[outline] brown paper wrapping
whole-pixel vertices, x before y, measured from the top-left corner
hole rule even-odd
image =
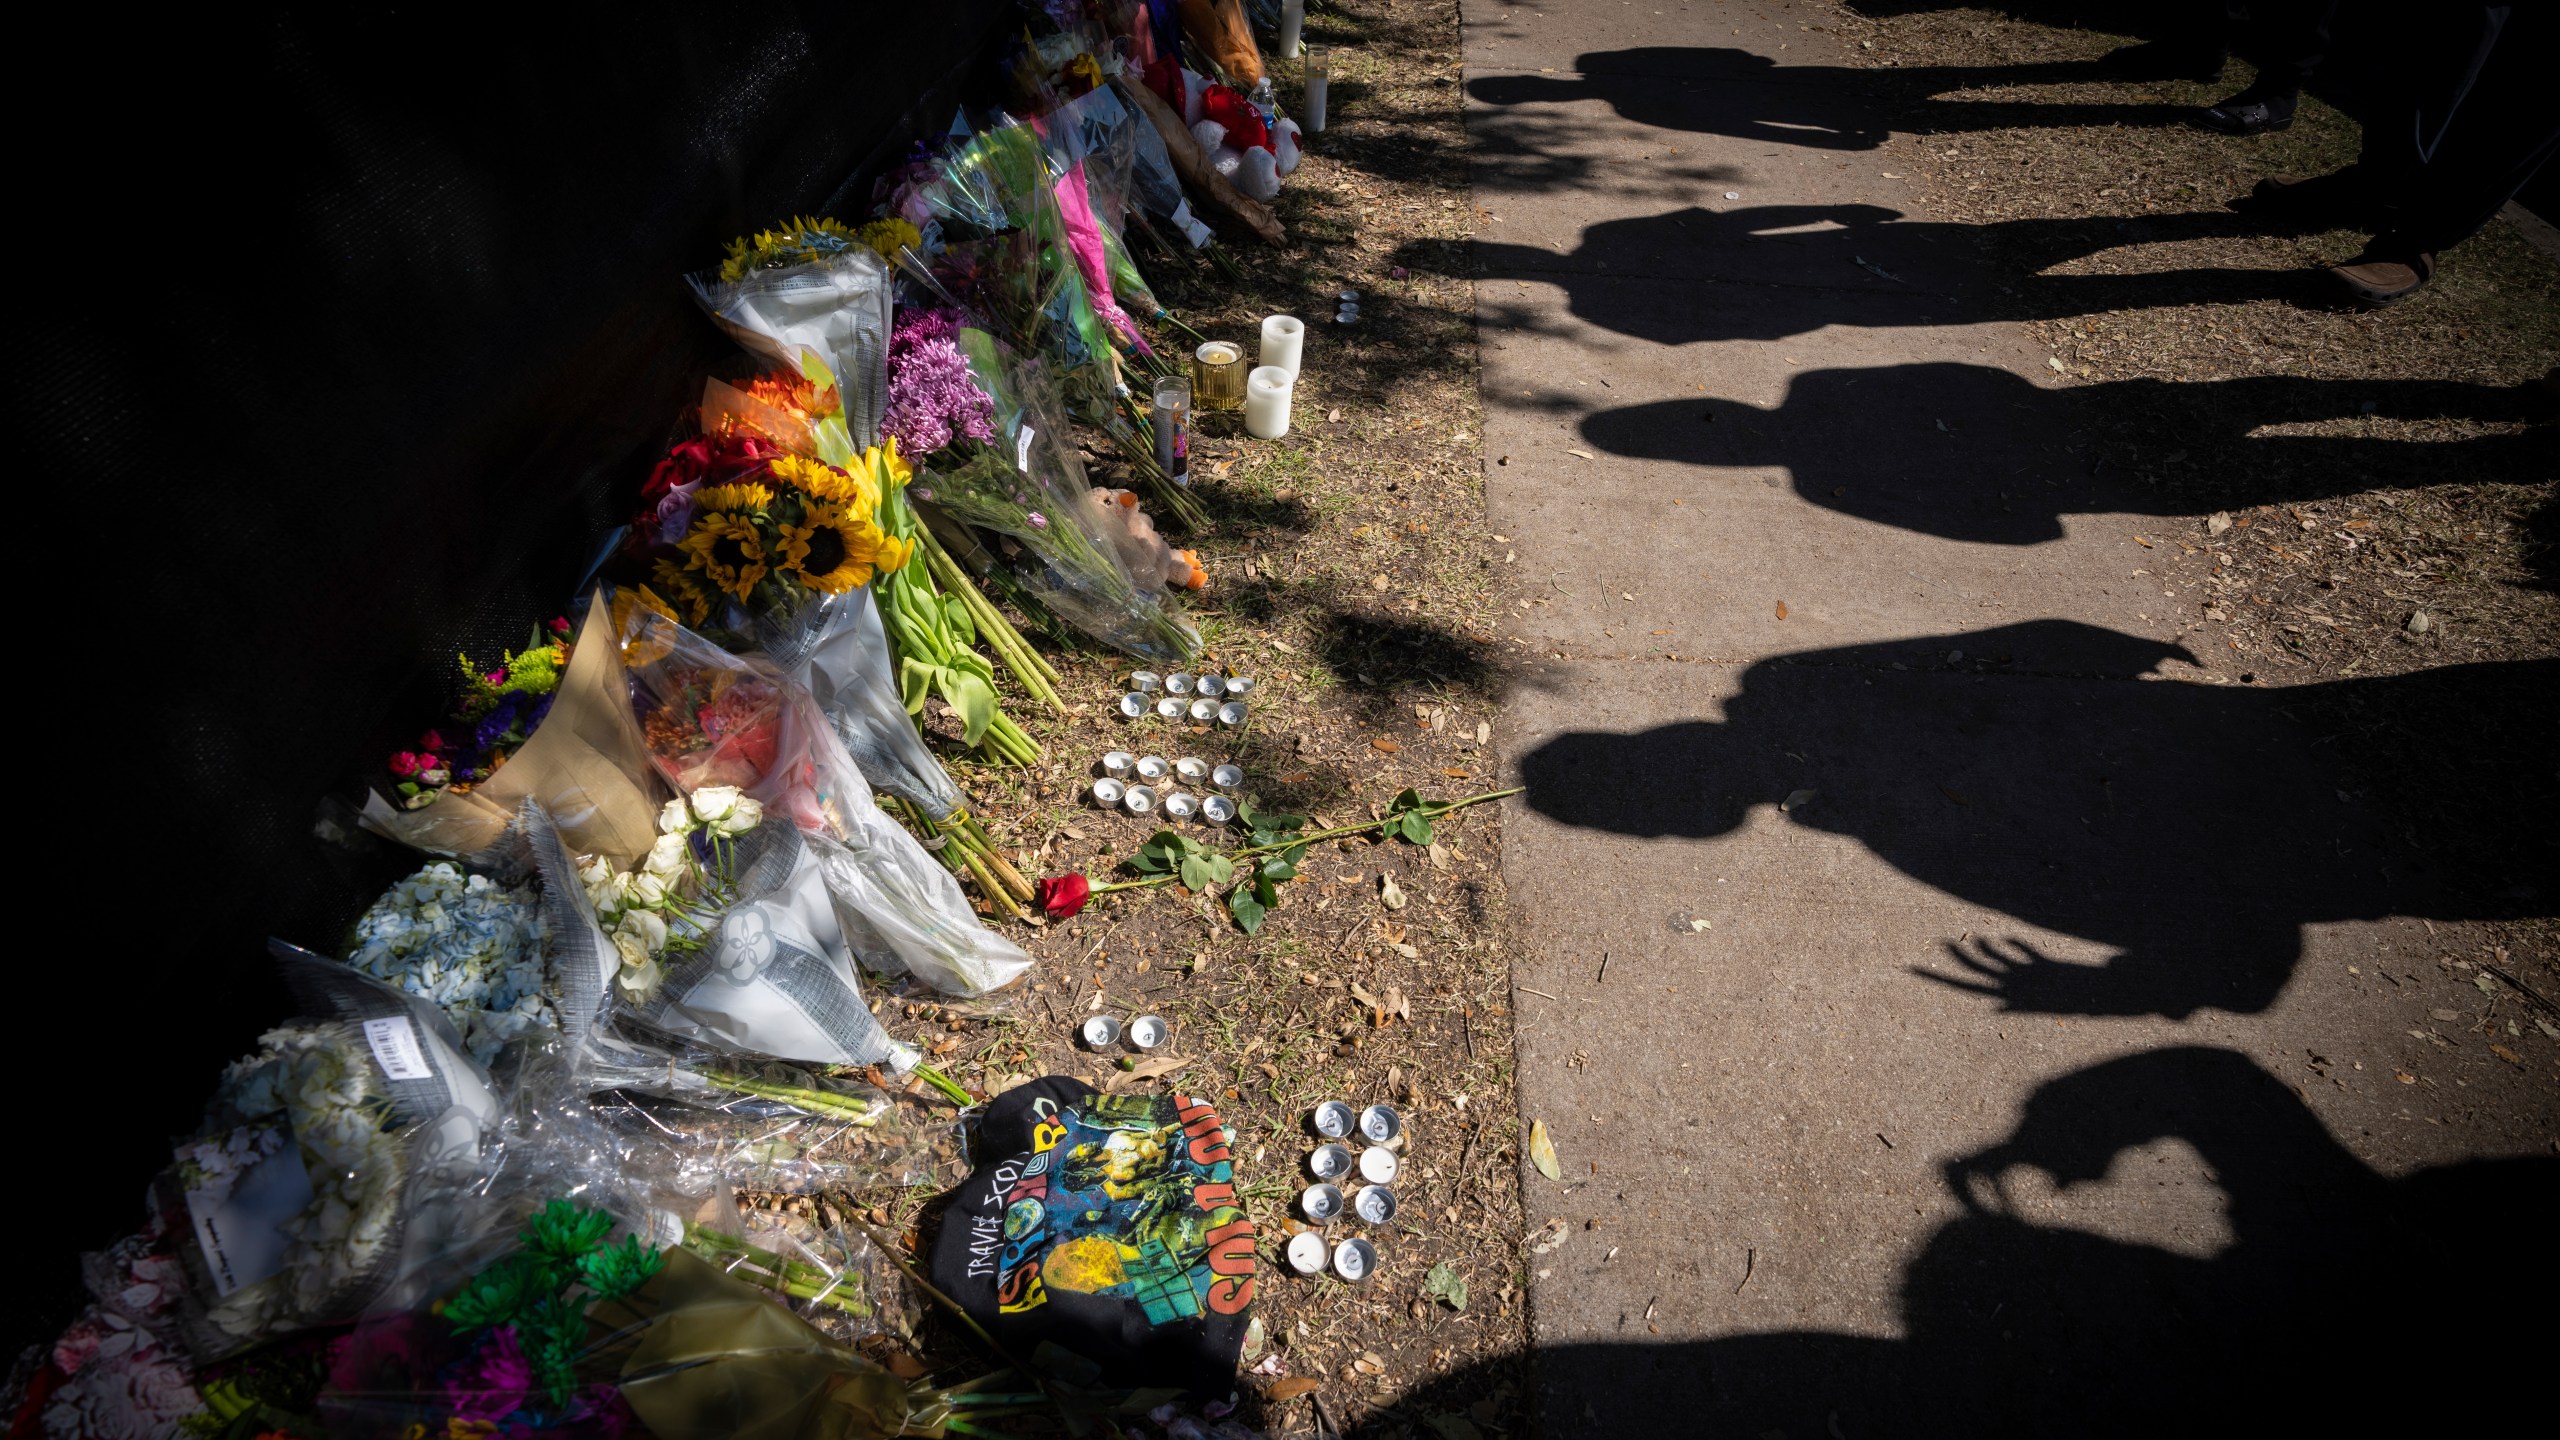
[[[535,798],[551,813],[569,850],[581,854],[602,854],[626,865],[647,852],[655,839],[660,790],[646,758],[601,589],[591,598],[581,635],[543,725],[489,779],[460,794],[449,793],[420,810],[398,811],[377,794],[369,794],[361,819],[366,827],[424,852],[458,858],[474,857],[499,843],[523,799]]]
[[[1232,85],[1249,91],[1264,79],[1264,68],[1242,10],[1242,0],[1178,0],[1177,11],[1182,32],[1216,64]]]
[[[581,1368],[605,1368],[640,1421],[656,1440],[888,1440],[901,1435],[940,1436],[949,1408],[930,1391],[914,1392],[886,1370],[828,1338],[781,1307],[763,1291],[722,1272],[689,1250],[669,1249],[662,1270],[626,1300],[595,1307],[590,1324],[606,1337]]]
[[[1285,243],[1286,232],[1269,208],[1243,195],[1222,175],[1217,172],[1175,110],[1141,82],[1119,82],[1118,91],[1145,114],[1162,139],[1175,169],[1196,193],[1241,221],[1271,244]]]

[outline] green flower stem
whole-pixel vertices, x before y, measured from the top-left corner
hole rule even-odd
[[[1325,840],[1380,830],[1391,821],[1381,819],[1355,825],[1343,826],[1296,836],[1284,841],[1240,849],[1230,853],[1229,860],[1241,860]],[[1448,802],[1426,802],[1417,810],[1435,818],[1465,807],[1521,793],[1525,787],[1513,787]],[[1178,878],[1178,872],[1136,880],[1091,886],[1088,894],[1096,895],[1155,887]]]
[[[784,1102],[813,1113],[844,1120],[864,1128],[876,1124],[881,1115],[879,1107],[828,1092],[753,1080],[741,1075],[709,1070],[697,1071],[707,1082],[719,1088]]]
[[[1154,318],[1179,330],[1197,344],[1207,344],[1206,338],[1168,310],[1160,309]]]
[[[959,857],[970,875],[999,915],[1007,919],[1019,918],[1022,913],[1021,906],[989,869],[979,854],[972,850],[963,850]]]
[[[686,1224],[685,1247],[713,1261],[742,1256],[751,1266],[746,1277],[766,1288],[789,1294],[794,1298],[822,1303],[856,1317],[869,1317],[874,1308],[857,1297],[841,1277],[831,1276],[818,1267],[795,1261],[753,1245],[743,1239],[693,1223]]]
[[[975,585],[928,528],[919,525],[918,538],[932,576],[946,592],[959,596],[975,623],[978,633],[1007,665],[1032,697],[1047,704],[1059,715],[1067,712],[1057,689],[1059,677]]]
[[[960,827],[974,839],[976,852],[1017,900],[1028,902],[1035,892],[1029,881],[1004,857],[974,816],[965,816]]]
[[[984,1394],[973,1392],[954,1392],[948,1397],[949,1403],[956,1408],[995,1405],[1007,1406],[1044,1403],[1044,1397],[1034,1393]]]
[[[947,1097],[965,1108],[977,1103],[970,1093],[943,1073],[929,1065],[919,1063],[914,1068],[914,1073],[939,1090]]]

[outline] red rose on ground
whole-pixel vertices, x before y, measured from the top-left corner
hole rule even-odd
[[[1090,893],[1090,881],[1081,873],[1071,873],[1064,876],[1037,880],[1034,889],[1034,901],[1049,919],[1060,920],[1073,917],[1084,908]]]

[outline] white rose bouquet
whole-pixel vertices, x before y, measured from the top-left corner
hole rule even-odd
[[[620,871],[604,856],[582,857],[577,872],[600,928],[611,941],[619,963],[612,981],[634,1003],[649,1000],[664,978],[661,955],[698,951],[736,894],[737,838],[753,830],[763,819],[762,803],[729,786],[712,786],[668,801],[659,815],[660,835],[647,855],[629,871]]]

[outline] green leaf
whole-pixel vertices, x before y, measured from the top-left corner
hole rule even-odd
[[[1255,934],[1261,925],[1269,907],[1256,892],[1258,887],[1240,886],[1228,896],[1228,907],[1240,929],[1249,936]]]
[[[1280,903],[1275,883],[1267,876],[1255,876],[1250,888],[1257,900],[1267,908],[1275,908]]]
[[[1172,868],[1171,862],[1151,847],[1142,849],[1127,862],[1142,874],[1154,875],[1166,873]]]
[[[1211,888],[1211,867],[1207,857],[1185,853],[1179,861],[1180,883],[1187,889],[1196,892]]]
[[[1389,807],[1391,814],[1417,809],[1426,803],[1416,789],[1409,788],[1399,794]]]
[[[1295,879],[1297,872],[1295,864],[1283,856],[1275,855],[1262,859],[1259,872],[1263,878],[1271,881],[1283,882]]]
[[[1530,1159],[1538,1171],[1551,1181],[1561,1181],[1560,1162],[1543,1118],[1532,1122],[1527,1148]]]
[[[922,715],[938,667],[928,666],[913,659],[902,657],[899,677],[902,702],[910,716]]]
[[[1464,1280],[1450,1263],[1444,1261],[1434,1265],[1426,1276],[1425,1289],[1427,1294],[1446,1303],[1455,1311],[1464,1312],[1468,1299],[1468,1289]]]
[[[1419,846],[1430,845],[1433,837],[1432,825],[1428,817],[1419,811],[1406,812],[1401,818],[1400,829],[1402,836],[1407,842]]]
[[[1234,862],[1226,855],[1211,853],[1203,856],[1212,887],[1224,886],[1233,878]]]
[[[944,669],[936,677],[942,696],[964,722],[964,743],[973,746],[979,744],[996,715],[996,695],[991,685],[981,678],[953,669]]]
[[[961,644],[975,644],[977,637],[973,614],[958,595],[944,596],[944,617]]]

